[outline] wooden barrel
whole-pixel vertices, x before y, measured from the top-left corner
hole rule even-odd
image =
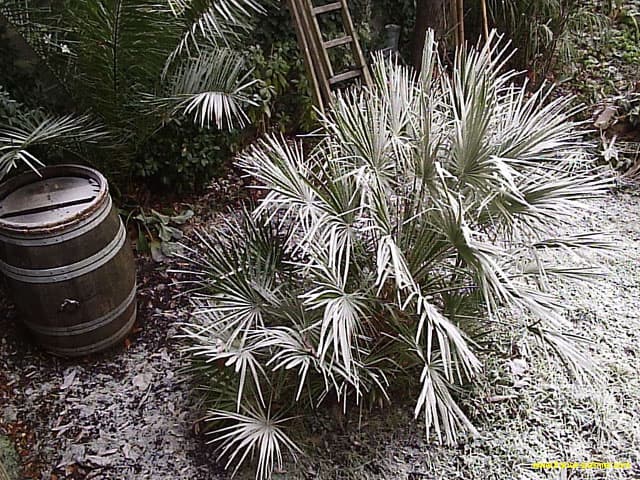
[[[0,269],[6,277],[10,293],[23,320],[38,342],[50,352],[65,356],[79,356],[103,350],[121,340],[134,324],[136,313],[135,264],[124,226],[111,200],[105,178],[93,169],[72,165],[61,165],[40,169],[40,176],[33,172],[18,176],[0,185]]]

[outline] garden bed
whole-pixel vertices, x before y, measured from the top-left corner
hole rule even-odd
[[[481,380],[458,400],[482,435],[477,439],[467,438],[454,447],[442,447],[425,437],[423,420],[411,418],[415,405],[407,399],[393,398],[390,408],[343,417],[328,409],[307,420],[306,451],[296,466],[291,461],[273,478],[286,479],[544,479],[640,478],[640,318],[640,188],[633,186],[618,189],[590,203],[567,234],[603,230],[619,243],[620,253],[610,260],[596,259],[609,273],[590,286],[554,286],[565,303],[576,332],[592,342],[587,346],[600,370],[591,383],[577,385],[556,359],[546,357],[539,346],[516,336],[509,326],[496,326],[497,354],[480,356],[485,366]],[[202,431],[201,412],[189,382],[179,371],[187,364],[180,355],[179,324],[188,317],[189,301],[166,268],[177,264],[158,264],[145,255],[138,255],[138,320],[131,335],[119,347],[92,357],[68,360],[50,356],[33,345],[0,292],[0,439],[8,438],[22,460],[23,478],[50,480],[106,479],[224,479],[230,476],[215,460],[215,452]],[[558,77],[561,92],[575,94],[590,105],[584,115],[597,114],[637,82],[637,25],[626,24],[616,17],[603,47],[599,39],[585,32],[578,46],[587,53],[574,56],[574,65]],[[188,237],[195,228],[219,223],[225,205],[235,206],[248,195],[235,175],[213,185],[205,195],[181,200],[175,211],[193,207],[197,214],[185,227]],[[569,462],[620,462],[630,468],[591,470],[532,469],[532,463],[558,460]],[[640,4],[634,0],[629,8],[632,20]],[[254,478],[248,467],[237,478]],[[604,136],[611,142],[613,130]]]
[[[596,385],[575,385],[560,365],[542,355],[535,345],[524,344],[506,331],[500,335],[504,356],[489,358],[483,382],[462,401],[483,437],[462,443],[456,448],[438,447],[424,439],[424,429],[411,419],[412,405],[398,403],[385,412],[373,412],[364,420],[351,417],[338,428],[319,418],[317,430],[311,435],[311,450],[293,470],[276,475],[280,478],[392,478],[405,479],[432,478],[558,478],[558,471],[531,470],[530,464],[541,461],[631,461],[632,469],[576,472],[574,478],[640,478],[640,373],[637,368],[640,356],[640,263],[640,191],[635,187],[613,192],[606,198],[590,201],[590,210],[575,222],[575,231],[604,230],[620,243],[622,254],[607,263],[609,275],[592,286],[568,289],[558,285],[578,331],[593,342],[588,346],[601,369]],[[10,435],[22,459],[25,479],[106,479],[135,478],[210,479],[227,478],[197,428],[199,412],[190,393],[191,386],[180,374],[178,323],[186,318],[188,301],[166,271],[167,266],[138,257],[139,313],[137,325],[124,345],[101,355],[73,360],[54,358],[31,344],[11,309],[4,303],[0,339],[0,434]],[[209,215],[208,224],[220,218]]]

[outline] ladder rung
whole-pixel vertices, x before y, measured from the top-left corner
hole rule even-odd
[[[350,35],[346,36],[327,41],[323,43],[323,45],[325,49],[334,47],[346,44],[351,43],[353,39]]]
[[[341,2],[335,2],[316,7],[312,9],[312,14],[317,15],[325,13],[334,11],[339,10],[343,7],[342,6]]]
[[[355,69],[344,72],[334,76],[329,79],[329,83],[332,85],[347,80],[358,77],[362,75],[362,67],[356,67]]]

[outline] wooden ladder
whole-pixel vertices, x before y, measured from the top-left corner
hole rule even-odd
[[[300,48],[304,56],[307,74],[311,82],[315,102],[322,113],[333,100],[333,89],[349,81],[357,81],[365,85],[371,85],[371,78],[361,49],[358,40],[346,1],[342,0],[315,6],[313,0],[287,0],[293,19]],[[330,13],[340,11],[343,25],[344,35],[334,39],[325,40],[321,31],[319,17]],[[344,71],[336,73],[331,63],[328,50],[336,47],[350,45],[354,64]]]

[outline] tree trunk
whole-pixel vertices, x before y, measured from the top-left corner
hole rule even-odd
[[[416,0],[416,19],[413,34],[412,61],[415,68],[419,69],[421,65],[423,51],[424,47],[426,31],[430,28],[434,30],[437,38],[443,37],[445,27],[445,12],[446,0]]]
[[[14,99],[32,106],[37,105],[46,107],[60,113],[68,113],[72,111],[73,105],[70,94],[55,74],[34,49],[7,16],[0,12],[0,60],[3,70],[0,74],[0,84],[7,89]]]

